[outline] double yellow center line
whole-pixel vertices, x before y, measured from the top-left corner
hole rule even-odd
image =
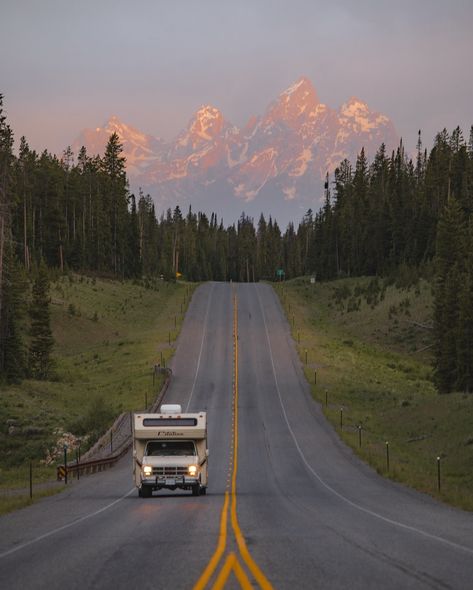
[[[228,530],[228,509],[230,503],[230,520],[238,549],[238,553],[232,551],[228,552],[221,568],[212,586],[212,590],[220,590],[224,587],[232,571],[243,590],[250,590],[254,588],[250,580],[252,576],[262,590],[272,590],[272,586],[254,560],[249,552],[238,522],[237,513],[237,499],[236,486],[238,463],[238,306],[236,293],[233,297],[233,418],[232,430],[233,466],[231,484],[231,492],[226,491],[224,503],[221,514],[219,537],[217,547],[209,562],[192,590],[204,590],[207,586],[216,571],[224,556],[227,548]],[[240,556],[250,573],[250,577],[240,562]]]

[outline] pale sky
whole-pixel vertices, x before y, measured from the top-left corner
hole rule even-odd
[[[227,120],[242,127],[251,115],[262,113],[270,101],[303,74],[312,80],[322,102],[337,108],[353,94],[391,118],[410,151],[414,150],[418,128],[422,129],[425,144],[430,145],[435,133],[445,127],[449,130],[460,124],[467,138],[473,119],[473,0],[330,0],[121,0],[0,0],[0,92],[4,94],[4,105],[17,140],[24,134],[34,149],[61,152],[83,128],[101,126],[112,114],[145,132],[168,139],[180,132],[201,104],[212,104],[220,109]]]

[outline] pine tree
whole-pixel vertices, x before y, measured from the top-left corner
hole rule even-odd
[[[221,220],[219,227],[218,225],[216,240],[217,264],[217,273],[214,280],[227,281],[228,279],[228,265],[229,267],[228,258],[228,234],[223,225],[223,220]]]
[[[438,227],[436,261],[436,273],[434,291],[434,324],[435,378],[437,386],[440,392],[445,393],[451,391],[458,379],[457,370],[457,341],[459,334],[459,295],[462,282],[463,263],[465,255],[465,222],[464,215],[456,199],[451,198],[446,207],[439,221]]]
[[[334,217],[334,226],[337,257],[337,275],[352,275],[352,264],[351,235],[354,211],[353,184],[353,176],[351,164],[345,158],[334,172],[334,203],[333,207]],[[317,257],[322,246],[319,228],[320,221],[317,215],[314,231],[312,268],[317,270]]]
[[[104,175],[103,180],[103,214],[102,219],[105,223],[102,229],[102,243],[105,250],[109,252],[111,265],[115,275],[121,275],[123,271],[124,247],[126,240],[126,224],[128,216],[128,190],[125,169],[126,158],[122,156],[123,148],[117,133],[113,133],[110,137],[101,164],[101,168]]]
[[[190,280],[197,280],[198,275],[197,262],[197,215],[192,212],[192,208],[190,205],[187,216],[186,215],[183,243],[183,251],[182,262],[183,274]]]
[[[140,255],[140,249],[139,226],[136,203],[133,193],[130,197],[131,202],[130,217],[128,225],[128,231],[127,242],[125,252],[125,260],[124,273],[127,278],[136,278],[141,276],[142,270],[142,261]]]
[[[239,219],[238,224],[238,280],[244,282],[253,282],[255,279],[256,253],[257,247],[256,232],[254,227],[254,223],[252,218],[242,213]]]
[[[14,230],[17,237],[22,237],[21,241],[23,250],[21,258],[23,259],[25,268],[29,271],[31,264],[31,248],[32,226],[33,192],[35,178],[36,160],[36,153],[30,149],[24,136],[20,138],[19,155],[16,164],[16,188],[18,199],[18,209],[16,217],[16,224]]]
[[[26,308],[26,296],[27,285],[22,269],[9,248],[5,260],[3,291],[3,321],[1,327],[1,343],[0,371],[9,382],[20,382],[26,375],[26,348],[24,343]]]
[[[256,264],[258,281],[260,277],[272,278],[272,275],[268,274],[268,233],[267,224],[262,212],[258,221],[257,234],[257,241]]]
[[[13,133],[6,121],[6,116],[3,110],[3,95],[0,93],[0,323],[3,323],[3,301],[2,297],[3,289],[3,283],[4,263],[5,257],[11,237],[11,207],[12,203],[11,186],[12,174],[13,152]]]
[[[462,279],[458,296],[458,326],[456,347],[457,359],[456,379],[455,388],[461,390],[468,392],[473,392],[473,219],[470,219],[466,247],[466,260],[465,271]]]
[[[32,300],[29,311],[30,323],[29,371],[33,378],[44,380],[51,376],[53,365],[52,352],[54,344],[50,323],[49,298],[49,282],[47,268],[42,260],[33,286],[32,293]]]

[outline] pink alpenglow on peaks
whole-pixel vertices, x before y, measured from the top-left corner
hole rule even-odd
[[[158,138],[144,133],[131,126],[124,123],[114,114],[102,127],[97,127],[94,129],[84,129],[71,146],[76,155],[81,147],[85,146],[89,155],[103,154],[110,135],[116,132],[123,145],[123,153],[126,158],[127,173],[132,178],[138,176],[154,161],[158,158],[158,155],[163,146],[162,140]]]
[[[399,139],[392,122],[386,115],[372,111],[364,101],[352,97],[338,109],[320,102],[316,89],[308,78],[302,76],[269,104],[263,115],[251,117],[247,124],[241,129],[227,121],[219,109],[211,105],[204,105],[197,109],[185,129],[172,140],[167,142],[142,132],[123,122],[113,115],[104,126],[83,131],[72,146],[75,154],[84,144],[89,154],[102,154],[110,133],[116,132],[122,141],[132,188],[139,186],[151,194],[160,208],[192,204],[194,209],[203,208],[227,211],[257,211],[272,210],[301,211],[318,208],[323,194],[323,183],[327,171],[332,173],[344,158],[353,162],[363,147],[368,158],[372,158],[383,142],[389,151],[397,147]]]
[[[278,120],[282,120],[293,126],[296,126],[309,117],[311,113],[314,113],[319,102],[317,93],[311,82],[307,78],[303,77],[280,94],[278,98],[269,108],[267,112],[267,117]]]

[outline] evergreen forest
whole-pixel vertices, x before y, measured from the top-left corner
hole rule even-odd
[[[122,147],[118,135],[111,135],[103,156],[88,154],[84,148],[74,155],[69,147],[60,157],[44,151],[40,154],[31,149],[23,136],[14,151],[14,135],[5,114],[0,94],[0,373],[6,380],[20,380],[26,376],[47,378],[52,366],[50,356],[53,345],[48,316],[48,272],[79,272],[119,279],[144,279],[158,276],[170,281],[180,277],[192,281],[254,281],[312,275],[318,280],[329,280],[346,276],[385,276],[403,267],[418,269],[433,267],[432,286],[434,298],[435,381],[440,392],[473,390],[473,126],[466,140],[460,129],[439,132],[430,151],[424,150],[420,132],[415,158],[408,157],[402,144],[390,155],[382,144],[371,163],[362,149],[355,162],[342,161],[331,179],[327,176],[324,203],[318,211],[309,210],[297,227],[291,223],[283,230],[271,216],[262,214],[257,221],[243,213],[237,222],[226,226],[216,215],[175,208],[158,214],[150,195],[130,193]]]

